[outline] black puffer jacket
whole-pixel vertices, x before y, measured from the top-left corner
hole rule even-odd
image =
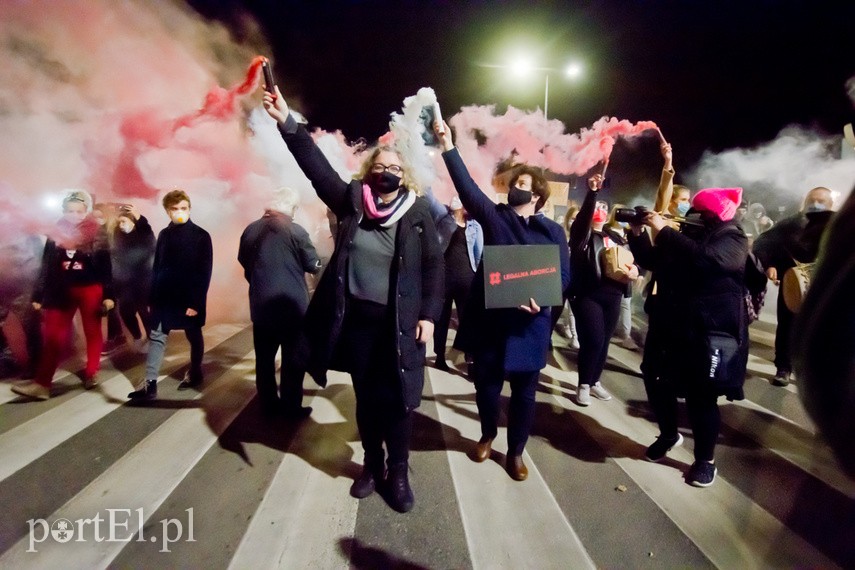
[[[304,128],[298,127],[290,116],[288,122],[279,128],[284,140],[300,167],[312,183],[318,195],[336,216],[338,223],[334,252],[310,303],[305,322],[305,330],[309,345],[307,370],[317,382],[324,383],[325,370],[332,369],[346,371],[344,366],[333,359],[345,315],[347,291],[347,265],[350,248],[363,212],[361,181],[344,182],[331,166]],[[408,411],[419,407],[424,381],[425,345],[416,341],[416,329],[419,320],[437,321],[441,310],[444,293],[444,275],[443,256],[427,200],[419,197],[398,223],[391,273],[390,300],[396,317],[395,330],[389,330],[389,341],[396,345],[397,363],[404,405]]]

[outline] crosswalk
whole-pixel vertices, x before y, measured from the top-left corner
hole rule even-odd
[[[84,391],[73,373],[58,373],[53,397],[45,402],[24,402],[11,394],[9,381],[0,384],[0,568],[503,568],[686,567],[749,568],[792,567],[845,568],[855,566],[855,483],[843,475],[799,404],[796,384],[783,388],[770,386],[773,322],[754,324],[745,401],[722,403],[722,432],[717,452],[719,475],[713,487],[698,490],[681,479],[692,460],[690,429],[680,426],[687,441],[659,465],[643,461],[644,448],[657,436],[638,371],[641,355],[613,345],[603,381],[615,398],[583,409],[575,404],[575,355],[558,340],[541,378],[535,423],[525,458],[531,474],[526,482],[513,482],[503,470],[506,441],[501,430],[490,461],[477,465],[467,455],[480,434],[473,388],[463,374],[427,368],[424,401],[415,419],[410,476],[416,496],[415,510],[405,515],[392,511],[377,493],[359,502],[347,494],[363,460],[354,421],[353,393],[347,375],[332,372],[325,390],[306,383],[305,404],[313,407],[311,418],[297,425],[262,417],[255,395],[251,329],[245,325],[206,326],[205,390],[177,392],[190,349],[179,335],[170,341],[157,401],[131,406],[125,396],[143,369],[143,355],[127,352],[103,361],[103,381],[96,390]]]

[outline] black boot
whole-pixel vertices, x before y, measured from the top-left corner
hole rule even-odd
[[[143,387],[128,394],[128,398],[132,400],[154,400],[157,396],[157,380],[146,380]]]
[[[402,513],[410,512],[414,505],[414,496],[408,480],[408,464],[407,461],[395,464],[389,466],[386,481],[389,505],[395,510]]]
[[[382,457],[378,460],[372,459],[371,460],[366,457],[362,472],[359,477],[355,480],[350,489],[350,493],[352,497],[360,499],[367,497],[374,492],[378,484],[382,482],[384,476],[383,461]]]

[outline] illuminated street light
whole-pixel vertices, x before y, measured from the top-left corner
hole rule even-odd
[[[522,77],[529,75],[533,72],[543,72],[545,77],[545,82],[544,105],[543,111],[545,121],[548,120],[549,89],[549,77],[550,73],[559,71],[558,69],[546,67],[535,67],[528,58],[521,56],[515,59],[508,65],[495,67],[503,67],[510,70],[515,76]],[[581,64],[577,62],[572,62],[564,68],[563,73],[568,79],[577,79],[582,75],[583,69]]]

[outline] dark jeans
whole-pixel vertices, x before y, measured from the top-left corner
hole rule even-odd
[[[644,347],[644,358],[641,366],[646,392],[662,436],[669,438],[676,438],[678,433],[678,397],[673,381],[663,379],[664,359],[668,358],[666,332],[658,322],[655,315],[651,315],[648,332]],[[694,456],[697,461],[710,461],[714,459],[715,447],[720,429],[720,414],[717,402],[718,396],[713,393],[689,388],[685,393],[686,407],[691,428],[695,439]],[[677,381],[690,381],[690,379],[680,379]]]
[[[439,320],[436,322],[433,339],[434,341],[434,351],[437,356],[444,358],[449,327],[452,311],[452,301],[457,309],[458,320],[463,317],[465,305],[470,293],[472,284],[472,279],[466,280],[457,279],[446,283],[445,300]]]
[[[579,343],[578,360],[579,385],[595,385],[599,380],[607,359],[610,340],[618,323],[622,293],[614,288],[603,286],[586,295],[577,297],[571,301],[571,307],[575,316]]]
[[[499,401],[504,382],[505,374],[502,355],[494,353],[476,355],[476,364],[472,368],[472,375],[476,390],[476,401],[481,424],[482,438],[495,438],[497,434],[498,419],[500,414]],[[521,455],[529,437],[534,418],[536,389],[540,370],[520,372],[508,372],[507,376],[511,386],[511,394],[508,415],[508,456]]]
[[[777,369],[788,372],[792,371],[791,357],[792,327],[795,316],[787,307],[785,303],[782,288],[779,287],[777,303],[777,324],[775,342],[775,356],[774,363]]]
[[[365,464],[382,464],[384,441],[388,454],[388,466],[408,462],[412,425],[412,414],[405,411],[401,382],[398,372],[392,311],[384,305],[349,298],[342,331],[337,347],[340,360],[345,363],[351,375],[356,399],[356,420],[365,453]]]
[[[266,323],[253,323],[253,339],[256,361],[256,385],[262,407],[271,410],[281,408],[287,410],[299,409],[302,404],[304,369],[297,365],[299,328],[291,321],[274,324]],[[280,371],[280,386],[277,394],[275,367],[275,356],[280,347],[282,351],[282,363]]]

